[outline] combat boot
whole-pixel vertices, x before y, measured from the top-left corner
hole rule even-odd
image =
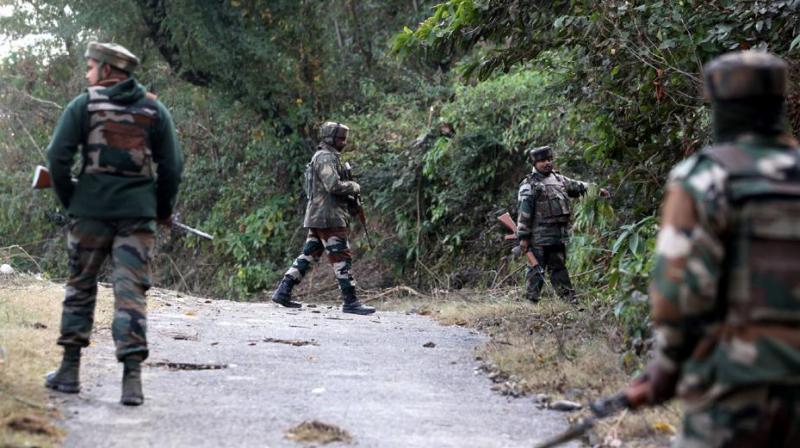
[[[374,313],[377,310],[373,307],[362,304],[357,298],[354,291],[350,291],[344,293],[342,298],[344,303],[341,310],[345,313],[357,314],[362,315],[366,315]]]
[[[141,371],[141,361],[138,359],[126,359],[124,362],[124,368],[122,382],[122,387],[121,404],[129,406],[137,406],[143,404],[144,398],[142,390]]]
[[[58,370],[48,373],[45,378],[45,387],[64,393],[76,393],[80,392],[79,379],[80,353],[82,347],[76,346],[65,346],[61,365]]]
[[[301,308],[301,303],[293,301],[291,299],[292,290],[295,284],[295,280],[289,275],[285,275],[273,295],[271,300],[275,303],[290,308]]]

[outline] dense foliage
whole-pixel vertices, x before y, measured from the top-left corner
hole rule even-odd
[[[82,88],[82,47],[91,39],[119,41],[143,58],[138,78],[173,110],[188,163],[179,206],[185,221],[216,234],[213,245],[174,234],[163,239],[157,266],[161,283],[227,297],[246,298],[272,286],[300,246],[303,203],[299,176],[315,145],[315,128],[326,119],[344,120],[353,128],[350,158],[365,189],[371,227],[379,246],[372,252],[357,238],[358,257],[383,272],[379,282],[411,282],[424,287],[492,286],[522,264],[507,257],[509,247],[500,244],[495,214],[514,207],[517,184],[528,170],[523,151],[531,145],[553,144],[563,173],[612,187],[611,204],[590,195],[577,206],[570,264],[585,299],[612,305],[633,336],[646,330],[643,301],[656,228],[654,215],[668,167],[708,142],[708,112],[701,98],[700,67],[710,57],[735,48],[766,48],[792,60],[800,44],[800,1],[627,1],[447,0],[437,5],[424,0],[224,0],[203,3],[186,0],[110,0],[103,3],[50,0],[6,1],[8,14],[0,18],[6,38],[40,35],[39,41],[8,54],[0,68],[0,158],[5,174],[0,180],[0,257],[22,267],[64,276],[61,232],[52,195],[29,191],[27,184],[32,166],[40,162],[60,107]]]

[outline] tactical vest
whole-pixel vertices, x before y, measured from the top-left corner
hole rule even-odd
[[[570,203],[570,199],[567,193],[566,186],[561,176],[555,173],[550,174],[558,181],[554,183],[544,183],[538,174],[534,173],[528,177],[535,203],[535,213],[533,219],[535,227],[539,225],[550,226],[565,226],[569,223],[571,212]]]
[[[82,172],[88,174],[108,174],[121,176],[153,178],[155,171],[153,160],[150,132],[158,117],[158,110],[151,100],[147,99],[131,104],[114,103],[108,96],[99,93],[106,88],[102,86],[88,87],[89,98],[87,107],[89,129],[83,160]]]
[[[759,168],[759,162],[744,150],[734,145],[725,145],[709,148],[702,154],[720,164],[728,174],[727,197],[732,208],[727,234],[722,236],[725,243],[725,258],[719,291],[721,302],[727,305],[726,325],[735,328],[773,324],[795,326],[800,325],[800,150],[785,150],[785,159],[779,166]]]

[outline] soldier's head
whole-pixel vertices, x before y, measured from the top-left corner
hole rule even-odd
[[[113,43],[89,42],[84,56],[87,62],[87,72],[85,77],[89,85],[97,85],[102,81],[108,79],[123,79],[128,78],[133,71],[139,66],[139,59],[124,47]]]
[[[751,50],[727,53],[706,64],[703,71],[706,97],[712,104],[715,135],[718,141],[732,140],[738,135],[745,133],[754,133],[770,135],[782,133],[786,128],[785,100],[788,84],[788,66],[782,59],[766,52]]]
[[[320,129],[320,138],[323,142],[333,146],[336,150],[341,151],[345,147],[347,138],[349,133],[349,128],[342,123],[328,121],[328,122],[323,123]]]
[[[553,170],[553,151],[549,145],[531,148],[528,152],[529,157],[537,171],[545,175],[550,174]]]

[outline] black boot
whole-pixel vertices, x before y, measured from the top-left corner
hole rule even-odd
[[[138,359],[126,359],[124,362],[124,368],[122,382],[122,387],[121,404],[129,406],[137,406],[143,404],[144,398],[142,390],[141,371],[141,361]]]
[[[368,315],[373,313],[377,310],[375,308],[370,306],[364,305],[359,301],[355,295],[355,290],[343,292],[343,298],[344,303],[341,310],[345,313],[349,313],[363,315]]]
[[[295,280],[289,275],[285,275],[276,290],[273,294],[272,299],[273,302],[282,306],[292,308],[301,308],[301,303],[293,301],[291,299],[292,290],[295,284]]]
[[[54,390],[65,393],[78,393],[80,389],[79,382],[79,377],[80,355],[81,347],[77,346],[65,346],[61,365],[58,370],[47,374],[45,380],[45,386]]]

